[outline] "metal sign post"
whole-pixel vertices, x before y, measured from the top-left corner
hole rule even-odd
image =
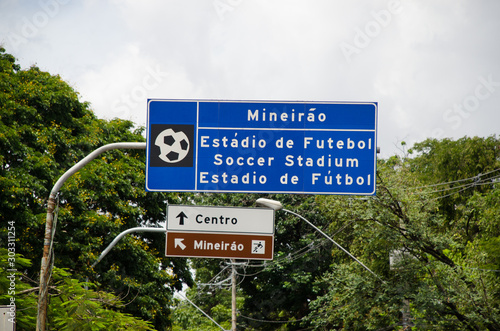
[[[54,219],[54,212],[56,201],[56,197],[60,189],[68,178],[85,166],[88,163],[104,152],[115,149],[145,149],[147,144],[139,142],[124,142],[120,143],[114,143],[108,144],[97,149],[88,155],[64,173],[54,185],[50,193],[47,204],[47,210],[43,254],[41,262],[39,294],[38,299],[37,320],[36,331],[45,331],[48,293],[48,285],[52,271],[53,254],[52,247],[55,232]]]

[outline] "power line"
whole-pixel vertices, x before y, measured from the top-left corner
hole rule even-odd
[[[488,175],[495,172],[500,171],[500,168],[498,168],[483,174],[479,173],[478,175],[471,177],[452,181],[448,182],[445,182],[434,184],[419,186],[406,188],[405,190],[409,190],[416,189],[433,187],[451,184],[457,183],[470,180],[476,180],[481,177]]]
[[[225,331],[225,328],[224,328],[220,325],[211,317],[206,313],[199,307],[190,300],[185,296],[181,294],[178,295],[180,295],[192,305],[205,316],[208,318],[221,329]]]
[[[485,178],[484,177],[493,173],[500,171],[500,168],[482,174],[482,172],[475,176],[463,179],[447,182],[440,183],[421,186],[411,187],[402,189],[406,191],[433,187],[438,189],[425,192],[420,191],[418,192],[413,192],[413,194],[424,195],[429,195],[446,192],[453,191],[451,193],[431,199],[429,200],[436,200],[445,198],[450,196],[478,186],[489,185],[495,184],[500,178],[500,174],[499,174]],[[448,185],[456,183],[466,182],[464,181],[472,181],[469,183],[461,184],[461,185],[444,188],[438,188],[439,186]],[[421,199],[422,201],[425,199]]]
[[[320,238],[319,237],[317,242],[312,242],[305,246],[278,259],[275,259],[270,262],[264,261],[264,264],[246,264],[243,269],[244,269],[244,273],[236,272],[238,276],[247,277],[252,277],[280,266],[280,264],[287,263],[291,263],[301,258],[310,252],[313,251],[329,242]],[[230,278],[226,278],[222,281],[218,281],[218,277],[230,266],[227,266],[224,268],[207,283],[201,283],[197,286],[204,287],[219,287],[219,288],[232,286],[229,284],[224,284]],[[263,268],[262,270],[249,274],[245,271],[247,267],[254,268]],[[198,291],[198,297],[201,295]],[[242,279],[239,283],[240,283],[244,280]]]
[[[306,318],[299,319],[297,320],[279,321],[267,320],[257,319],[246,316],[240,314],[239,317],[242,317],[246,319],[258,322],[267,323],[274,323],[281,324],[290,323],[301,322],[305,320]]]
[[[455,190],[459,188],[461,188],[460,190],[452,192],[443,196],[436,197],[436,198],[430,200],[436,200],[445,198],[455,194],[457,194],[471,188],[484,185],[492,184],[495,182],[491,180],[494,179],[500,178],[500,174],[499,176],[492,177],[481,181],[474,182],[469,184],[456,187],[453,187],[448,189],[435,192],[431,192],[427,194],[429,194],[442,192],[447,191]],[[488,180],[489,182],[486,181]]]
[[[467,269],[483,271],[492,272],[500,272],[500,270],[492,269],[486,269],[473,267],[461,266],[457,266],[463,269]]]
[[[437,200],[445,198],[464,191],[470,188],[471,188],[471,186],[467,186],[469,187],[466,187],[458,191],[453,192],[445,195],[430,199],[428,200]]]

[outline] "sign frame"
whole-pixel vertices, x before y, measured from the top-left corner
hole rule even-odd
[[[206,232],[202,233],[190,232],[167,231],[166,237],[165,256],[170,257],[212,258],[233,259],[264,260],[273,260],[274,254],[274,235],[256,234],[251,235],[247,234],[223,233],[210,233]],[[254,242],[264,243],[265,251],[257,253],[252,253],[252,249],[255,247]],[[213,249],[206,249],[208,245]],[[244,246],[240,251],[240,245]]]
[[[310,102],[192,100],[148,99],[147,130],[146,190],[172,192],[259,193],[326,194],[351,195],[376,195],[378,102]],[[180,157],[182,161],[158,161],[160,154],[165,159],[171,149],[160,150],[168,143],[167,139],[175,140],[176,152],[172,155]],[[179,149],[179,145],[170,133],[182,133],[181,140],[190,142],[187,154]],[[234,138],[239,147],[229,148],[229,140]],[[224,148],[220,146],[225,138],[227,143]]]
[[[166,231],[193,232],[231,233],[244,234],[274,234],[275,228],[275,215],[274,210],[267,208],[234,207],[230,206],[209,206],[187,205],[168,205],[167,210]]]

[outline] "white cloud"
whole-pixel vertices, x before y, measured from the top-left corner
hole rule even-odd
[[[456,127],[444,118],[446,111],[474,92],[479,77],[492,76],[494,81],[500,81],[499,49],[497,41],[500,33],[500,2],[467,0],[424,3],[414,0],[400,2],[400,12],[390,12],[393,1],[259,0],[162,1],[158,0],[136,1],[105,1],[88,0],[81,2],[61,3],[56,14],[32,36],[25,38],[26,42],[13,49],[8,40],[15,34],[22,35],[23,23],[44,9],[39,2],[1,2],[0,28],[7,33],[0,39],[25,67],[34,63],[54,74],[59,74],[81,92],[83,99],[90,102],[99,117],[108,118],[119,116],[145,124],[146,97],[175,98],[370,101],[379,101],[379,141],[384,155],[391,155],[398,140],[420,140],[436,132],[457,138],[464,134],[485,136],[498,132],[500,91],[496,90]],[[357,46],[357,52],[348,59],[342,49],[343,43]],[[369,37],[364,46],[360,31]]]

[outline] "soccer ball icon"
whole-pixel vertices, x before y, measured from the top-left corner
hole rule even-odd
[[[184,159],[188,154],[190,147],[190,143],[188,138],[185,133],[181,131],[177,132],[170,128],[169,129],[163,130],[157,137],[154,144],[160,148],[160,153],[159,158],[165,162],[170,163],[176,163]]]

